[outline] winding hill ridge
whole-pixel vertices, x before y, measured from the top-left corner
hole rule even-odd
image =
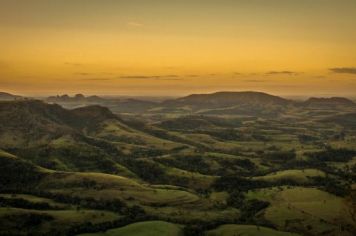
[[[56,104],[47,104],[41,101],[35,100],[28,100],[24,101],[6,101],[0,102],[0,141],[2,147],[12,147],[24,145],[26,146],[31,144],[45,143],[50,140],[58,138],[64,135],[72,135],[80,133],[82,129],[91,127],[97,125],[106,120],[114,119],[118,119],[108,108],[97,106],[90,106],[71,110],[67,110]]]
[[[11,152],[33,162],[41,167],[64,171],[97,171],[105,173],[112,173],[126,175],[130,175],[129,171],[114,161],[112,155],[119,156],[120,152],[120,148],[95,136],[97,132],[106,122],[119,131],[121,127],[127,127],[119,121],[121,120],[107,108],[99,106],[91,106],[70,110],[65,109],[56,104],[49,104],[36,100],[26,100],[24,101],[7,101],[0,102],[0,149],[6,150]]]

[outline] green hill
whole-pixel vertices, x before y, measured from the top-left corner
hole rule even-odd
[[[269,228],[252,225],[222,225],[216,229],[208,231],[206,235],[209,236],[234,236],[236,235],[247,236],[297,236],[298,234],[291,233],[279,231],[272,229]]]
[[[104,233],[86,234],[82,234],[79,236],[114,236],[119,235],[142,236],[183,236],[183,231],[181,226],[166,222],[160,221],[153,221],[149,222],[145,222],[135,223],[121,228],[113,229],[109,230]]]

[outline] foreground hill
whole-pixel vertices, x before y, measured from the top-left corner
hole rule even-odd
[[[121,122],[120,118],[115,115],[106,108],[99,106],[92,106],[80,108],[72,110],[67,110],[56,104],[47,104],[43,102],[34,100],[22,101],[0,102],[0,148],[10,150],[39,165],[44,167],[58,170],[75,171],[98,171],[108,173],[120,173],[126,175],[132,175],[128,170],[120,165],[117,160],[121,155],[121,146],[123,146],[132,139],[137,138],[143,145],[146,142],[165,143],[165,141],[157,141],[154,137],[144,134],[129,127]],[[112,139],[124,142],[114,144],[109,141],[105,141],[105,139],[112,140]],[[128,136],[123,139],[123,135]]]
[[[1,147],[6,147],[29,146],[48,142],[49,141],[60,137],[66,134],[72,135],[77,134],[83,129],[90,129],[92,126],[109,119],[119,119],[106,108],[98,106],[94,106],[72,110],[67,110],[58,105],[54,105],[46,104],[40,101],[34,100],[25,100],[27,101],[0,102],[0,141]]]

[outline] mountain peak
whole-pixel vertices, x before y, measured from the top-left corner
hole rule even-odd
[[[222,91],[223,92],[218,92],[210,94],[194,94],[181,98],[174,100],[177,103],[183,103],[201,105],[213,105],[226,107],[227,106],[231,106],[245,104],[259,104],[263,105],[268,104],[275,104],[284,105],[290,102],[283,98],[265,93],[261,92],[245,91],[240,92]]]

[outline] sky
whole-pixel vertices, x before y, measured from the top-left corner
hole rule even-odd
[[[278,95],[337,96],[356,96],[356,0],[166,0],[0,0],[0,91],[32,96],[81,93],[85,94],[147,96],[179,96],[194,93],[206,93],[218,91],[262,91]]]

